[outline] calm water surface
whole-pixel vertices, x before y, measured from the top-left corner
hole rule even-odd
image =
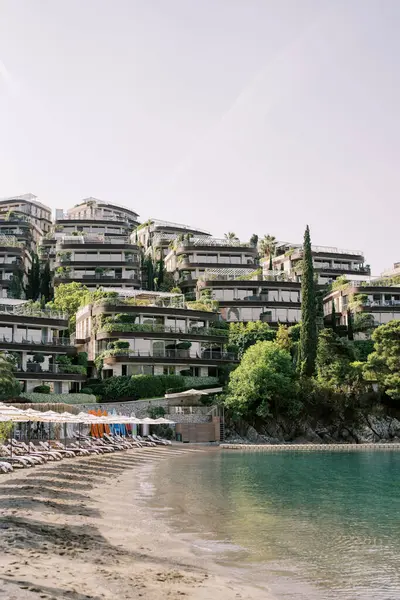
[[[400,600],[400,452],[390,451],[336,453],[264,453],[218,451],[191,454],[167,461],[158,466],[156,504],[170,523],[185,535],[190,533],[195,551],[214,553],[215,559],[234,568],[247,568],[271,584],[271,589],[277,598],[310,598],[348,600]]]

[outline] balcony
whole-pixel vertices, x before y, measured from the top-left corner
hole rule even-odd
[[[5,304],[1,304],[1,298],[0,300],[0,322],[1,320],[1,315],[9,315],[19,317],[35,317],[42,318],[68,321],[69,316],[66,312],[47,309],[43,309],[35,307],[28,303],[24,304],[13,305]]]
[[[0,345],[4,346],[4,349],[19,350],[27,350],[33,352],[43,351],[69,353],[75,353],[75,346],[69,338],[55,338],[51,339],[43,338],[39,340],[32,337],[24,337],[20,336],[16,337],[3,335],[4,336],[0,336]]]
[[[23,248],[24,244],[17,239],[14,235],[0,235],[0,247],[10,247]]]
[[[209,363],[211,361],[233,362],[237,360],[234,353],[208,349],[198,353],[183,349],[173,349],[145,351],[126,349],[128,350],[119,349],[117,350],[108,350],[103,353],[104,360],[108,365],[117,362],[143,362],[150,358],[152,362],[172,361],[189,363],[187,362],[200,361]]]
[[[87,214],[70,214],[66,213],[56,218],[57,223],[65,221],[105,221],[120,222],[126,224],[127,226],[134,221],[133,217],[129,219],[125,216],[115,215],[110,214],[104,215],[97,212],[91,212]]]
[[[57,245],[66,245],[75,244],[79,245],[98,244],[119,245],[124,244],[131,246],[136,245],[131,243],[130,239],[126,236],[120,237],[111,237],[118,234],[114,233],[106,234],[94,234],[89,233],[85,234],[83,232],[76,235],[69,235],[65,234],[57,238]]]
[[[28,380],[34,379],[45,380],[60,380],[83,381],[86,379],[86,374],[75,372],[70,372],[68,367],[64,367],[60,365],[53,364],[46,367],[43,366],[34,362],[28,362],[25,369],[20,366],[22,365],[17,366],[15,370],[15,375],[17,379]]]
[[[221,337],[226,338],[228,335],[228,331],[224,329],[205,327],[190,327],[186,329],[177,327],[162,325],[164,324],[155,324],[125,323],[113,322],[105,325],[99,330],[97,335],[104,339],[111,333],[133,333],[144,334],[148,333],[159,334],[170,334],[177,337],[181,336],[204,337]]]
[[[390,308],[396,307],[400,309],[400,300],[381,300],[377,301],[367,300],[362,302],[362,306],[367,307],[373,308],[377,307]]]

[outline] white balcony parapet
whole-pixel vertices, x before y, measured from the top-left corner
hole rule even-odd
[[[18,241],[16,237],[13,235],[0,235],[0,246],[18,247],[20,248],[25,247],[23,243]]]
[[[127,244],[132,245],[129,237],[115,238],[110,237],[106,234],[92,234],[88,233],[83,235],[76,235],[78,236],[64,234],[57,238],[57,245],[61,245],[65,243],[88,244]]]
[[[206,236],[194,236],[187,240],[185,239],[180,242],[180,246],[211,246],[246,247],[250,247],[249,243],[242,242],[238,239],[234,240],[230,240],[226,239],[210,237]]]
[[[188,225],[154,219],[150,219],[150,227],[152,232],[157,227],[165,227],[174,228],[187,231],[189,234],[191,231],[195,231],[201,233],[207,236],[211,236],[211,234],[207,231],[192,227]],[[171,234],[175,236],[180,234]]]
[[[23,303],[16,305],[2,304],[0,299],[0,315],[3,314],[18,316],[29,316],[46,318],[68,320],[68,313],[63,311],[59,311],[47,309],[43,309],[35,307],[28,303]]]
[[[57,222],[62,221],[68,221],[72,220],[77,221],[85,221],[89,220],[100,221],[113,221],[118,222],[129,225],[129,220],[126,216],[110,215],[102,215],[94,213],[89,214],[85,215],[79,214],[73,214],[63,213],[62,216],[58,215],[56,219]]]

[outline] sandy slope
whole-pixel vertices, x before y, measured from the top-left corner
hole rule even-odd
[[[143,507],[143,477],[149,472],[148,465],[163,459],[179,461],[179,455],[191,450],[179,446],[171,448],[151,448],[134,450],[111,455],[66,460],[0,476],[0,598],[9,600],[52,599],[87,600],[116,599],[120,600],[141,598],[152,600],[189,598],[194,600],[227,599],[243,600],[269,597],[266,590],[242,581],[235,573],[212,564],[208,559],[192,555],[189,544],[167,529],[162,520]]]

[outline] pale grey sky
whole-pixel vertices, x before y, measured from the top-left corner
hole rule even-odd
[[[196,225],[219,235],[233,230],[244,240],[254,233],[275,235],[278,239],[299,242],[309,222],[314,243],[363,250],[376,275],[399,258],[400,189],[400,0],[0,0],[0,196],[33,192],[47,205],[67,208],[88,195],[124,204],[136,210],[143,220],[154,217]]]

